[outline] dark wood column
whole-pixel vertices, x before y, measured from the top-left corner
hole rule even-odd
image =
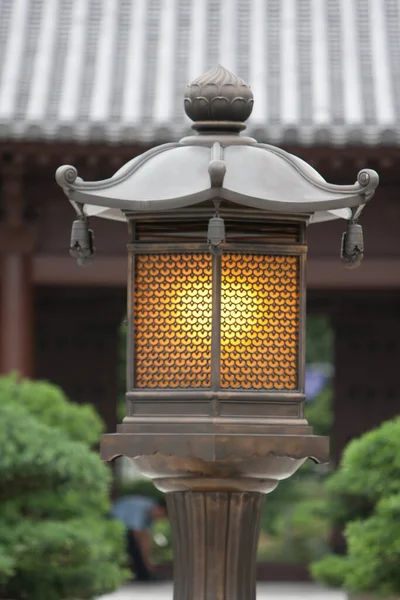
[[[2,169],[2,219],[0,227],[1,294],[0,299],[0,373],[6,373],[17,370],[22,376],[33,376],[32,339],[33,335],[32,312],[31,267],[31,257],[35,242],[35,233],[33,229],[25,220],[25,207],[23,187],[23,174],[21,168],[15,166]]]
[[[400,291],[367,291],[337,295],[334,303],[333,320],[335,335],[335,355],[334,426],[332,436],[333,459],[338,462],[343,449],[349,441],[381,423],[398,415],[400,398],[399,376],[400,354]]]

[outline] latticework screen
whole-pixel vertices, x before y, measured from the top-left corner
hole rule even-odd
[[[212,299],[212,258],[210,254],[174,254],[152,255],[136,255],[134,307],[135,345],[135,385],[139,388],[197,388],[210,387],[211,359]]]
[[[219,388],[292,391],[298,388],[299,313],[300,307],[299,257],[293,256],[236,253],[222,253],[221,259],[221,323],[216,322],[212,314],[213,262],[211,253],[137,254],[135,258],[134,314],[135,388],[168,388],[179,389],[211,387],[211,359],[218,361]],[[220,357],[212,352],[212,327],[221,328]]]
[[[222,388],[294,390],[297,386],[298,334],[299,328],[299,275],[298,258],[291,256],[271,256],[233,253],[222,255],[221,340],[221,365],[220,384]]]

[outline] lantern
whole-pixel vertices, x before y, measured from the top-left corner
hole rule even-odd
[[[240,134],[254,104],[251,90],[241,79],[219,66],[193,82],[186,91],[185,110],[198,134],[151,149],[124,165],[111,179],[97,182],[82,182],[73,166],[59,167],[56,177],[78,213],[71,240],[71,254],[84,264],[90,261],[94,248],[88,221],[93,216],[128,221],[128,364],[127,415],[117,433],[103,436],[101,453],[105,460],[126,455],[167,494],[173,533],[175,561],[175,596],[177,600],[224,598],[238,600],[254,598],[254,571],[262,497],[301,466],[309,456],[320,462],[328,460],[328,439],[314,436],[304,417],[305,389],[305,320],[307,228],[317,222],[341,217],[348,222],[340,253],[347,266],[358,266],[363,256],[362,230],[357,219],[378,185],[378,175],[370,169],[361,170],[354,185],[330,185],[306,162],[282,150]]]

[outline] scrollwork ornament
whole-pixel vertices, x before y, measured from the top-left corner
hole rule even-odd
[[[363,169],[358,173],[357,180],[358,184],[363,188],[363,193],[367,195],[368,200],[374,193],[379,183],[379,176],[375,170],[369,169]]]
[[[73,166],[69,165],[63,165],[57,169],[56,174],[56,180],[59,185],[63,188],[67,188],[73,185],[77,179],[78,175],[77,169]]]

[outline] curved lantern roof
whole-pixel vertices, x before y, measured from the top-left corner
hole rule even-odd
[[[95,182],[84,182],[73,166],[65,165],[57,170],[56,179],[67,195],[79,214],[125,221],[125,213],[154,211],[161,215],[163,211],[197,205],[213,197],[243,206],[279,213],[305,213],[310,215],[310,223],[338,218],[355,219],[373,195],[379,181],[377,172],[366,168],[359,172],[355,183],[351,185],[335,185],[327,183],[315,169],[299,158],[274,146],[257,143],[254,139],[238,134],[245,126],[243,122],[250,115],[253,103],[252,91],[243,81],[219,65],[193,82],[187,89],[185,100],[185,111],[194,122],[193,128],[198,131],[197,135],[184,138],[178,142],[155,147],[127,163],[109,179]]]

